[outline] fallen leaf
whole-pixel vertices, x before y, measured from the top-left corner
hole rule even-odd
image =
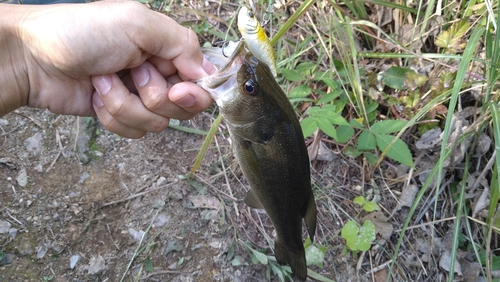
[[[443,270],[448,271],[450,270],[451,262],[452,259],[449,251],[445,249],[441,254],[439,262],[439,265]],[[462,270],[460,262],[455,258],[454,269],[454,273],[459,275],[462,276]]]
[[[398,207],[398,211],[402,207],[410,207],[413,205],[415,198],[419,191],[419,190],[418,186],[411,184],[412,185],[405,186],[400,197],[400,206]]]
[[[190,196],[189,199],[196,208],[203,208],[214,209],[219,210],[220,206],[220,202],[219,199],[213,196],[199,195],[195,195],[197,196]]]
[[[480,264],[477,262],[471,262],[465,259],[460,259],[459,261],[462,267],[463,275],[463,281],[466,282],[474,282],[479,281],[479,275],[481,268]]]
[[[385,268],[375,273],[374,274],[374,278],[375,282],[382,282],[387,281],[388,274],[388,270]]]
[[[440,135],[441,135],[441,129],[439,128],[435,128],[425,132],[421,137],[415,144],[416,148],[420,150],[430,149],[440,143],[442,139]]]
[[[484,209],[488,207],[490,203],[489,196],[489,188],[485,187],[483,190],[483,191],[478,199],[474,204],[473,208],[473,212],[472,217],[476,217],[477,213]]]

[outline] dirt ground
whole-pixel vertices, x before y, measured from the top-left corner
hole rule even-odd
[[[205,136],[168,129],[158,134],[149,134],[139,140],[125,139],[108,132],[92,119],[57,115],[42,110],[23,108],[0,119],[2,143],[0,153],[0,223],[6,224],[7,232],[0,235],[0,248],[4,254],[4,265],[0,267],[0,281],[121,281],[131,281],[138,278],[142,281],[267,281],[266,274],[267,266],[252,263],[246,251],[237,240],[250,241],[263,248],[268,246],[258,229],[256,222],[262,221],[272,235],[272,226],[265,215],[249,210],[240,200],[248,188],[242,178],[222,171],[233,166],[234,160],[225,135],[217,135],[218,147],[212,144],[196,177],[190,180],[183,180],[190,170]],[[337,262],[333,255],[338,249],[332,248],[322,268],[312,268],[323,276],[336,279],[335,271],[348,276],[353,274],[345,256]],[[202,113],[190,121],[181,122],[184,126],[208,131],[212,119],[210,115]],[[333,244],[320,229],[316,241]],[[239,265],[232,265],[236,256],[243,262]],[[147,247],[138,251],[138,245]]]

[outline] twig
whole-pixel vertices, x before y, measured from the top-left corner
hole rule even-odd
[[[204,184],[208,186],[217,192],[222,194],[232,201],[237,201],[238,199],[218,189],[214,186],[210,184],[198,175],[194,174],[194,175],[199,181],[204,183]]]
[[[118,250],[120,249],[118,245],[116,243],[112,235],[108,224],[106,224],[107,229],[110,236],[112,240],[114,245],[117,249]]]
[[[135,198],[146,194],[157,190],[172,186],[173,185],[179,182],[177,181],[175,181],[168,184],[164,185],[142,192],[132,195],[123,199],[118,200],[106,203],[99,208],[101,208],[115,204],[127,201]]]
[[[47,172],[52,169],[53,166],[61,154],[63,152],[64,148],[62,145],[59,132],[56,128],[56,141],[57,141],[59,146],[59,150],[55,158],[46,171]]]
[[[366,274],[369,275],[373,273],[375,273],[385,268],[390,264],[392,263],[392,259],[391,259],[376,267],[371,269],[372,270],[367,271]],[[402,252],[398,254],[398,258],[399,257],[403,254]]]
[[[187,272],[180,271],[164,270],[165,271],[160,271],[148,274],[149,275],[139,278],[140,280],[144,280],[156,275],[167,274],[186,274]]]
[[[8,216],[19,224],[21,225],[25,225],[24,224],[11,215],[8,209],[6,209],[7,214]]]
[[[219,152],[220,157],[220,161],[224,174],[223,172],[226,183],[228,192],[230,196],[234,198],[229,180],[227,176],[226,168],[224,164],[224,162],[222,158],[222,154],[216,137],[215,136],[214,140],[216,144],[217,148]],[[236,215],[239,217],[240,215],[238,207],[235,199],[234,201],[233,199],[233,204],[235,211]]]

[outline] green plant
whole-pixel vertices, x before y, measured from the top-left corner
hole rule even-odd
[[[343,227],[341,231],[341,237],[346,240],[346,245],[350,250],[355,252],[360,251],[366,251],[370,248],[372,243],[375,238],[375,225],[369,220],[365,220],[362,225],[354,220],[349,220]],[[368,201],[362,196],[358,196],[352,201],[362,207],[366,212],[371,212],[379,209],[378,205],[372,201]]]

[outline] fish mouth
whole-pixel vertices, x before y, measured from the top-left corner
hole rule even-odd
[[[235,77],[237,72],[243,63],[243,56],[241,56],[242,51],[244,51],[244,44],[242,40],[238,42],[230,42],[228,46],[223,48],[211,47],[213,48],[202,48],[202,51],[206,59],[208,59],[218,70],[211,75],[195,81],[197,84],[209,92],[216,101],[216,89],[218,93],[224,90],[219,88],[230,81],[231,77]],[[232,54],[228,57],[226,54]]]

